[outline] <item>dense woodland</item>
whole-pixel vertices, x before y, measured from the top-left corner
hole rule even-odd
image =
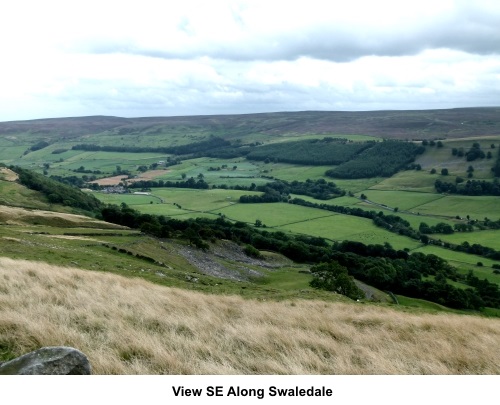
[[[292,142],[275,143],[261,146],[253,149],[246,155],[247,159],[269,162],[278,162],[309,165],[338,165],[351,159],[362,151],[374,145],[375,142],[367,142],[363,143],[359,142],[349,142],[345,139],[327,138]]]
[[[363,151],[352,159],[343,163],[336,167],[329,170],[325,173],[328,177],[350,179],[378,177],[389,177],[391,176],[414,161],[417,156],[425,151],[425,147],[416,145],[410,142],[390,141],[383,141],[375,144],[371,147]]]
[[[184,145],[165,147],[149,147],[127,146],[102,146],[94,144],[79,144],[72,147],[73,150],[96,151],[116,152],[139,153],[157,153],[181,155],[193,154],[210,151],[214,149],[223,148],[229,146],[230,142],[218,137],[210,137],[208,140]]]

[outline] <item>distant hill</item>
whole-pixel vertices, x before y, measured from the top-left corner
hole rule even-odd
[[[257,133],[265,134],[270,136],[294,133],[299,134],[363,134],[386,138],[412,139],[454,138],[500,134],[500,107],[468,108],[433,110],[388,111],[369,111],[361,112],[321,111],[284,112],[252,114],[162,117],[127,118],[105,116],[98,116],[67,118],[43,119],[23,121],[0,122],[0,136],[22,133],[28,133],[53,139],[72,139],[111,130],[117,134],[140,133],[152,133],[165,130],[176,131],[180,130],[207,135],[211,133],[224,136],[229,139]]]

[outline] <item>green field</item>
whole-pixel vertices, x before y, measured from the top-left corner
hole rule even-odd
[[[498,250],[500,250],[500,230],[478,230],[473,232],[457,232],[453,234],[447,235],[439,235],[439,239],[445,242],[448,242],[454,244],[461,244],[464,242],[475,243]]]
[[[416,249],[420,243],[393,233],[375,226],[370,219],[338,214],[323,210],[284,203],[258,204],[244,204],[238,203],[239,196],[250,192],[231,190],[198,190],[162,188],[153,190],[151,196],[95,193],[96,197],[107,203],[119,204],[123,202],[144,213],[171,216],[180,219],[194,218],[200,216],[214,218],[221,214],[232,220],[254,224],[256,220],[260,220],[268,229],[323,237],[332,241],[355,240],[368,244],[382,244],[387,242],[397,249]],[[357,199],[347,197],[341,197],[346,201]],[[177,208],[173,203],[179,204],[183,209]],[[158,203],[158,198],[162,199],[163,203]]]
[[[262,193],[245,191],[216,189],[204,190],[183,189],[175,188],[156,188],[151,191],[151,196],[126,194],[114,194],[94,193],[95,196],[104,202],[118,205],[123,202],[142,212],[152,213],[164,215],[175,215],[179,213],[179,208],[173,205],[174,203],[180,205],[185,213],[189,213],[185,210],[196,211],[202,213],[216,210],[220,210],[226,207],[231,206],[238,202],[240,196],[244,194],[250,195]]]
[[[296,233],[313,235],[336,241],[350,240],[357,241],[367,244],[380,244],[389,243],[394,249],[414,249],[422,244],[409,238],[403,237],[375,226],[370,219],[367,219],[344,215],[337,214],[322,218],[290,224],[278,228]]]
[[[471,269],[479,278],[485,278],[494,283],[500,284],[500,275],[494,274],[491,266],[494,264],[500,264],[500,262],[474,255],[461,252],[457,252],[439,247],[435,246],[425,246],[413,250],[427,254],[435,254],[435,255],[443,258],[459,269],[465,274]],[[477,266],[478,261],[479,262],[483,263],[483,266]]]
[[[390,178],[384,179],[375,185],[374,185],[369,189],[386,190],[390,191],[394,190],[409,191],[413,191],[431,193],[435,192],[434,184],[436,179],[442,177],[437,175],[431,175],[428,171],[420,170],[422,171],[411,170],[398,172]]]
[[[253,183],[257,185],[266,184],[272,180],[261,178],[261,171],[258,165],[243,159],[226,159],[198,158],[183,162],[181,164],[169,167],[169,170],[156,179],[160,179],[174,181],[181,181],[183,173],[188,178],[192,177],[197,179],[200,174],[203,175],[203,180],[210,185],[220,185],[224,184],[230,187],[238,185],[249,186]],[[221,170],[212,170],[219,168]],[[224,168],[221,166],[228,166]]]
[[[497,149],[491,149],[490,145],[495,143],[498,147],[499,137],[478,137],[476,138],[449,140],[443,141],[443,147],[427,147],[426,153],[419,157],[415,162],[421,164],[423,170],[428,171],[434,168],[439,173],[442,168],[446,168],[450,171],[450,176],[458,176],[467,177],[467,168],[471,165],[475,168],[474,177],[480,179],[492,179],[491,168],[497,156]],[[479,143],[482,150],[486,153],[490,150],[493,155],[493,159],[478,159],[468,162],[465,157],[452,156],[452,148],[463,148],[466,153],[475,142]]]
[[[239,221],[250,223],[254,223],[258,219],[268,227],[280,227],[289,224],[299,222],[308,221],[312,219],[337,215],[323,210],[298,206],[285,203],[273,203],[271,204],[236,204],[227,207],[219,211],[227,217]]]
[[[259,165],[262,173],[267,176],[271,176],[275,178],[287,181],[291,181],[295,180],[300,181],[304,181],[308,179],[314,180],[322,178],[326,179],[328,181],[333,181],[325,176],[324,175],[325,171],[331,167],[329,166],[319,166],[297,165],[282,163],[272,163],[266,164],[262,162],[256,162],[253,164]]]
[[[424,215],[436,215],[452,217],[459,216],[463,218],[469,215],[471,219],[476,219],[483,220],[486,216],[492,220],[500,219],[500,213],[499,209],[500,197],[488,196],[470,196],[448,195],[414,208],[414,210]]]
[[[407,210],[412,211],[421,205],[442,198],[442,196],[436,194],[406,191],[380,190],[367,190],[363,193],[367,196],[367,199],[378,204],[385,205],[391,208],[399,208],[399,210]]]

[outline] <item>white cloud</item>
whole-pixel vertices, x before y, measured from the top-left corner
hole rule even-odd
[[[434,108],[498,104],[500,84],[500,6],[497,1],[427,0],[412,3],[399,1],[326,1],[314,0],[285,3],[274,1],[194,1],[172,2],[148,0],[136,1],[39,1],[18,0],[3,2],[0,7],[3,19],[0,29],[0,51],[2,55],[0,70],[0,120],[51,116],[105,114],[128,116],[259,112],[264,111],[327,109]]]

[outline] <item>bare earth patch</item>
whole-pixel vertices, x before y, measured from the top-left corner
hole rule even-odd
[[[92,238],[81,236],[60,235],[55,235],[43,234],[44,235],[39,235],[39,236],[51,238],[61,239],[74,240],[91,241],[96,242],[100,242],[99,240]]]
[[[133,183],[134,182],[151,180],[164,174],[170,172],[170,170],[152,170],[140,174],[136,177],[132,179],[127,179],[127,176],[122,175],[109,177],[100,179],[93,182],[101,186],[110,186],[117,185],[121,182]]]
[[[7,168],[0,168],[0,178],[6,181],[10,181],[12,182],[17,180],[19,178],[18,177],[17,173],[16,173],[11,170]]]
[[[116,176],[104,178],[97,180],[96,180],[92,183],[96,183],[101,186],[110,186],[117,185],[125,179],[127,178],[127,176],[121,175],[117,176]]]
[[[128,179],[127,182],[135,182],[145,180],[151,180],[162,175],[170,172],[171,170],[166,169],[168,170],[153,170],[145,172],[137,176],[136,178],[132,179]]]

